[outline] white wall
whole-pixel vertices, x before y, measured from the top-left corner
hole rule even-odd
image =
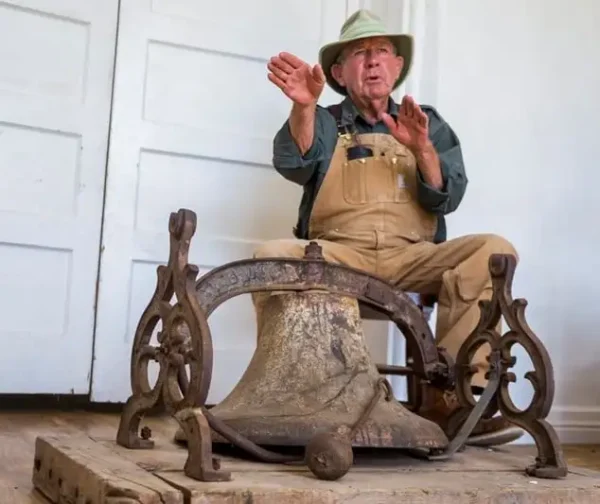
[[[413,22],[422,43],[412,86],[420,101],[435,104],[462,140],[470,185],[461,208],[449,220],[449,237],[478,232],[500,233],[514,243],[521,257],[513,288],[514,297],[524,297],[530,302],[526,314],[531,327],[547,346],[555,367],[556,395],[551,419],[563,441],[600,442],[600,343],[597,338],[597,318],[593,315],[600,290],[597,278],[600,264],[596,251],[600,230],[595,217],[600,211],[600,200],[594,196],[600,181],[596,135],[600,132],[600,33],[597,28],[600,17],[600,3],[596,0],[576,0],[570,4],[557,0],[469,0],[419,2]],[[516,388],[517,405],[526,407],[532,388],[521,377],[531,364],[522,359],[517,365],[519,384]]]

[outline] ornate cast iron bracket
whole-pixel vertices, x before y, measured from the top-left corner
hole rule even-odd
[[[534,439],[538,452],[535,464],[526,469],[527,474],[541,478],[564,478],[568,471],[557,434],[546,418],[550,411],[554,397],[554,375],[551,360],[544,345],[533,332],[527,323],[525,317],[526,300],[512,297],[512,284],[517,263],[515,256],[495,254],[490,257],[489,264],[493,287],[492,300],[480,302],[481,317],[478,325],[460,348],[456,359],[457,393],[459,401],[464,409],[469,412],[476,404],[470,382],[473,371],[470,364],[473,357],[479,348],[487,343],[491,346],[491,355],[497,355],[500,369],[500,380],[495,394],[482,418],[490,418],[499,411],[504,418],[528,432]],[[531,382],[534,390],[534,395],[528,407],[523,410],[518,409],[511,399],[508,387],[510,383],[516,382],[515,374],[509,371],[516,363],[516,358],[510,354],[514,344],[521,344],[531,359],[535,370],[525,374],[525,378]],[[501,336],[496,329],[502,315],[510,329]]]
[[[437,348],[429,326],[416,304],[404,293],[382,280],[358,270],[341,265],[325,262],[316,243],[308,245],[303,259],[251,259],[232,262],[211,271],[197,280],[198,268],[188,262],[190,242],[196,230],[196,214],[190,210],[181,209],[176,213],[172,213],[169,220],[170,250],[168,264],[157,268],[157,287],[138,324],[131,352],[131,381],[132,393],[123,410],[117,435],[117,443],[128,448],[153,448],[153,443],[143,431],[138,435],[142,414],[160,403],[178,420],[188,439],[188,458],[183,471],[188,477],[203,481],[225,481],[231,479],[231,474],[220,469],[212,454],[211,428],[261,460],[276,462],[296,461],[256,446],[211,415],[205,406],[212,376],[213,357],[212,340],[207,318],[223,302],[241,294],[262,291],[303,291],[316,289],[353,297],[388,316],[404,335],[413,358],[412,374],[441,388],[453,388],[454,381],[453,363],[443,350]],[[552,367],[543,346],[531,332],[523,333],[524,321],[522,314],[510,314],[514,303],[510,299],[510,282],[502,282],[499,266],[491,268],[494,279],[494,299],[482,312],[482,320],[459,355],[462,363],[480,338],[485,340],[500,312],[509,311],[509,324],[516,333],[510,338],[508,333],[501,341],[507,357],[512,342],[519,341],[545,365],[543,378],[546,384],[552,384]],[[505,386],[497,397],[500,410],[507,417],[534,434],[540,455],[534,474],[557,477],[564,465],[552,427],[544,420],[552,401],[552,389],[541,388],[537,396],[541,405],[527,411],[523,417],[512,406]],[[466,393],[467,374],[457,374],[459,396],[465,409],[474,408],[474,398]],[[160,367],[158,378],[154,386],[149,386],[148,365],[151,359],[157,361]],[[158,334],[158,346],[150,345],[150,339],[160,320],[162,327]],[[498,291],[508,290],[508,297],[499,298]],[[190,378],[185,371],[187,365],[190,369]]]
[[[171,214],[169,222],[170,242],[170,252],[167,266],[160,265],[157,270],[157,285],[153,296],[141,317],[135,334],[131,357],[131,380],[132,394],[124,406],[117,434],[117,443],[128,448],[151,448],[155,445],[142,430],[142,437],[138,434],[141,418],[144,413],[155,406],[162,403],[169,413],[173,414],[188,437],[188,457],[184,470],[189,477],[203,481],[224,481],[232,479],[230,473],[218,469],[218,462],[212,456],[212,437],[203,406],[208,394],[212,374],[213,356],[212,343],[206,317],[198,303],[195,292],[198,268],[188,263],[190,241],[196,229],[196,216],[192,211],[181,210],[176,214]],[[155,386],[150,386],[148,378],[148,365],[151,359],[159,363],[159,373]],[[186,364],[190,366],[190,377],[185,391],[179,387]],[[162,327],[158,334],[159,347],[150,344],[151,337],[160,320]],[[174,294],[177,300],[175,304],[170,304]]]

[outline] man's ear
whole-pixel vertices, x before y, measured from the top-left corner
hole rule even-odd
[[[333,77],[337,82],[340,86],[345,87],[345,82],[342,75],[342,69],[340,64],[338,63],[337,63],[331,66],[331,73]]]
[[[404,60],[402,56],[396,56],[396,79],[399,77],[404,65]]]

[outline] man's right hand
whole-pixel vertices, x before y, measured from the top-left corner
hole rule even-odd
[[[284,52],[276,56],[271,58],[267,66],[270,71],[268,75],[269,80],[279,87],[293,102],[299,105],[306,106],[316,104],[323,90],[326,80],[321,66],[318,64],[311,68],[309,65],[294,55],[289,53]]]

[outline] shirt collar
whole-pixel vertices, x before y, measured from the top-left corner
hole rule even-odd
[[[342,102],[342,115],[341,122],[343,126],[349,126],[355,123],[359,118],[364,121],[358,110],[348,95]],[[397,118],[399,107],[397,103],[390,97],[388,104],[388,113],[395,118]]]

